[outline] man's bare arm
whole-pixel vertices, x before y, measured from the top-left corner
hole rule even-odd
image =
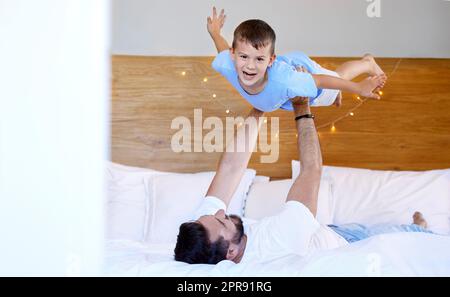
[[[219,53],[225,50],[231,49],[230,48],[230,47],[225,39],[221,34],[221,30],[224,24],[226,19],[226,14],[225,16],[224,11],[222,8],[220,15],[217,15],[217,12],[215,7],[213,7],[213,13],[212,17],[208,17],[207,20],[207,28],[210,35],[213,40],[218,52]]]
[[[317,205],[320,182],[322,170],[322,157],[320,145],[315,125],[313,119],[304,118],[297,121],[296,125],[298,133],[298,144],[301,167],[301,172],[295,181],[288,194],[287,201],[292,200],[298,201],[305,205],[311,212],[315,216],[317,212]],[[309,101],[307,97],[300,100],[293,100],[294,111],[296,116],[302,115],[310,113]]]
[[[255,109],[253,109],[249,114],[244,124],[238,129],[238,133],[234,135],[233,141],[229,142],[220,160],[216,174],[207,192],[207,196],[213,196],[219,198],[228,206],[231,199],[238,186],[247,167],[257,140],[259,130],[262,123],[261,117],[263,116],[263,112]]]

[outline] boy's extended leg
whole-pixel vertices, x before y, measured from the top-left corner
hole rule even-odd
[[[352,80],[358,76],[363,74],[367,74],[371,76],[380,75],[386,75],[381,68],[376,62],[373,56],[367,53],[362,59],[353,61],[349,61],[344,63],[337,68],[336,71],[342,79],[348,80]]]
[[[329,225],[330,228],[345,239],[350,243],[365,239],[375,235],[391,233],[404,232],[413,232],[434,233],[426,229],[427,223],[420,212],[415,212],[413,216],[413,224],[407,225],[390,225],[384,224],[367,227],[363,225],[359,224],[346,224],[339,226],[333,225]]]

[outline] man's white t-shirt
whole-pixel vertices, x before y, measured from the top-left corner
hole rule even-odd
[[[347,241],[328,227],[319,223],[314,217],[308,208],[298,201],[288,201],[284,206],[282,211],[277,215],[265,218],[258,221],[242,218],[244,226],[244,232],[247,236],[247,245],[241,262],[254,262],[265,261],[289,254],[296,254],[302,256],[306,256],[317,250],[336,248],[348,244]],[[195,220],[204,215],[214,215],[218,210],[222,209],[226,211],[226,206],[223,201],[213,196],[205,197],[203,202],[193,217]]]

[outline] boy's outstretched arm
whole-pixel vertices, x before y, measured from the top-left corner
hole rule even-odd
[[[220,15],[217,15],[217,12],[215,7],[213,7],[213,13],[212,17],[208,17],[207,20],[207,29],[213,40],[217,49],[218,53],[222,52],[222,51],[230,49],[230,47],[225,39],[221,34],[221,30],[223,26],[226,19],[226,14],[225,16],[224,11],[222,8]]]
[[[374,92],[383,87],[386,81],[386,76],[377,76],[369,77],[362,81],[358,83],[331,76],[325,75],[316,75],[312,74],[313,79],[314,78],[317,88],[324,89],[334,89],[354,93],[369,98],[380,99],[379,95]]]

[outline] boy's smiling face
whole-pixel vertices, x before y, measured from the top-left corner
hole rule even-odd
[[[244,87],[253,88],[261,87],[265,81],[265,74],[268,67],[272,65],[276,57],[277,56],[271,54],[271,45],[270,43],[266,46],[257,49],[247,42],[241,41],[236,42],[236,48],[232,49],[231,54],[232,60],[233,60],[241,83]]]

